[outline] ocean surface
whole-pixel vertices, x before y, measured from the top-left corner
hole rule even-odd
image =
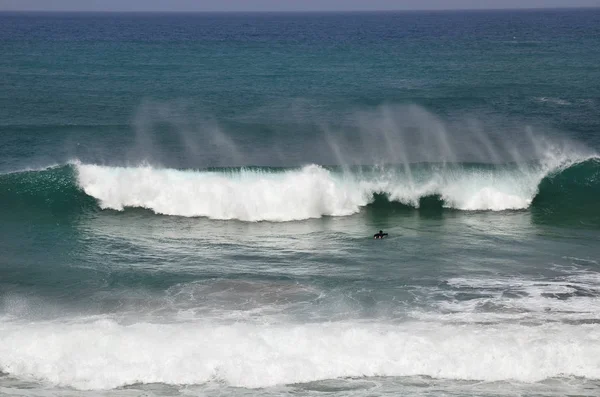
[[[600,9],[538,11],[261,14],[0,14],[0,395],[13,396],[600,396]],[[390,234],[385,240],[372,239],[379,229]]]

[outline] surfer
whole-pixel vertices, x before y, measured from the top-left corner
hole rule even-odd
[[[378,234],[377,232],[374,236],[375,239],[382,239],[387,236],[388,236],[388,233],[383,233],[383,232],[381,229]]]

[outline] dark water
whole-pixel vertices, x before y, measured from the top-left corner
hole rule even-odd
[[[0,395],[339,395],[482,396],[597,395],[600,388],[600,156],[600,11],[594,9],[537,11],[310,14],[0,14]],[[374,241],[371,236],[382,228],[390,237]]]

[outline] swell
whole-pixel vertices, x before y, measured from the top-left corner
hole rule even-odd
[[[57,215],[76,214],[86,211],[111,210],[121,211],[131,208],[146,208],[158,214],[249,221],[289,221],[332,216],[348,216],[366,209],[382,212],[443,210],[486,211],[529,210],[537,216],[551,220],[571,218],[599,224],[600,212],[596,202],[600,194],[600,159],[594,157],[548,165],[536,163],[496,165],[472,164],[414,164],[409,169],[401,166],[340,168],[330,168],[314,165],[291,169],[257,167],[201,170],[160,169],[149,166],[115,167],[75,163],[39,170],[17,172],[0,175],[0,200],[3,212],[17,216],[24,213],[43,212]]]
[[[11,216],[18,217],[33,213],[37,216],[41,213],[52,215],[66,215],[79,213],[83,210],[93,210],[98,208],[95,199],[85,194],[77,183],[77,171],[75,165],[52,166],[44,169],[27,170],[3,174],[0,174],[0,201],[2,205],[0,210],[4,216]]]

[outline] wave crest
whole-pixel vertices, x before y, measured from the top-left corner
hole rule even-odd
[[[183,170],[155,168],[150,166],[118,167],[76,163],[66,166],[0,175],[0,200],[7,215],[15,216],[26,213],[75,214],[84,211],[106,209],[121,211],[127,208],[145,208],[158,214],[226,220],[257,221],[291,221],[330,216],[348,216],[359,212],[366,207],[384,211],[391,209],[448,209],[468,211],[498,211],[531,209],[537,215],[560,214],[561,219],[575,217],[600,220],[595,200],[600,192],[600,159],[595,156],[580,159],[523,165],[447,164],[415,164],[408,168],[401,166],[376,167],[330,168],[314,165],[293,169],[269,168],[242,168],[207,170]]]
[[[202,216],[214,219],[236,219],[246,221],[288,221],[329,216],[343,216],[355,213],[369,201],[369,197],[354,185],[353,180],[346,184],[335,178],[331,172],[314,164],[301,169],[276,172],[243,169],[227,172],[184,171],[168,169],[155,169],[149,166],[129,168],[107,167],[92,165],[78,165],[78,182],[87,194],[98,199],[101,207],[122,210],[126,207],[143,207],[160,214],[184,216]]]
[[[443,207],[468,211],[498,211],[527,209],[532,203],[544,178],[567,168],[570,164],[517,166],[461,165],[440,167],[426,164],[413,166],[411,170],[396,167],[388,168],[375,167],[355,169],[346,172],[310,164],[300,169],[277,170],[271,169],[242,169],[223,171],[187,171],[141,167],[109,167],[94,165],[77,165],[78,183],[85,193],[97,199],[102,208],[122,210],[127,207],[143,207],[160,214],[217,219],[235,219],[245,221],[289,221],[330,216],[345,216],[359,212],[361,208],[373,203],[376,195],[384,195],[388,201],[398,202],[410,207],[419,208],[424,197],[437,196]]]

